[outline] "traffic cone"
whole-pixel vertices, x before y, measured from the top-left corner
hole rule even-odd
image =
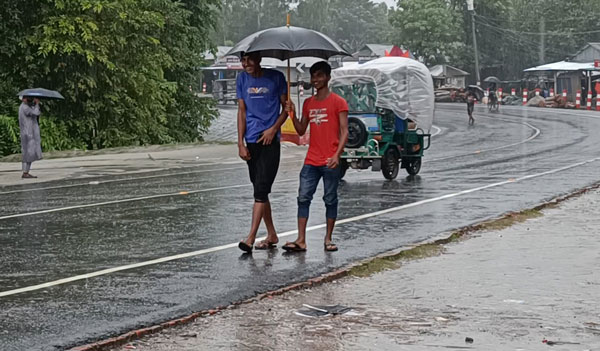
[[[523,105],[526,105],[528,98],[528,91],[525,87],[525,89],[523,89]]]
[[[580,109],[581,107],[581,90],[577,90],[576,97],[576,109]]]

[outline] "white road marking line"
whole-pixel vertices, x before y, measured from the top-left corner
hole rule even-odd
[[[432,134],[431,133],[431,137],[437,136],[438,135],[442,133],[442,129],[441,128],[434,125],[432,125],[432,128],[437,130],[438,131]]]
[[[190,191],[182,191],[174,193],[160,194],[131,198],[88,204],[65,207],[23,213],[4,216],[0,217],[0,220],[4,220],[9,219],[29,216],[63,211],[75,209],[79,209],[93,207],[109,205],[130,202],[166,197],[187,195],[205,192],[253,186],[250,184],[243,184],[241,185],[235,185],[219,187]],[[274,184],[297,181],[297,177],[293,179],[287,179],[275,182]]]
[[[224,245],[156,259],[122,266],[102,270],[85,274],[78,275],[41,284],[0,292],[0,297],[4,297],[42,289],[108,274],[167,262],[201,255],[237,247],[238,243],[233,243]],[[588,160],[544,172],[534,174],[511,179],[453,193],[387,209],[352,217],[339,220],[335,224],[341,224],[353,222],[386,214],[406,209],[471,193],[508,184],[552,174],[598,161],[600,157]],[[286,237],[297,233],[297,230],[293,230],[278,234],[279,237]],[[326,224],[321,224],[305,229],[308,231],[325,228]],[[267,237],[262,237],[255,240],[263,240]]]
[[[35,188],[1,192],[0,195],[29,192],[41,190],[48,190],[68,188],[91,185],[96,185],[119,182],[124,182],[138,180],[148,179],[173,176],[185,175],[221,171],[243,169],[244,167],[228,167],[230,168],[225,168],[205,170],[182,172],[167,174],[137,177],[125,178],[100,181],[90,181],[83,183],[65,185],[59,186]],[[242,161],[232,161],[234,162],[210,163],[202,164],[186,168],[198,167],[210,165],[237,164],[246,164]],[[175,171],[182,168],[161,168],[161,169],[150,171],[148,172]],[[297,160],[282,160],[280,164],[297,162]],[[131,174],[139,174],[144,172],[140,172],[138,173],[127,173],[117,174],[120,176]],[[80,180],[85,181],[85,178],[80,178],[76,180]],[[104,175],[108,177],[112,175]]]
[[[479,150],[472,152],[460,155],[455,155],[441,158],[431,159],[424,159],[423,163],[424,162],[431,162],[451,159],[454,158],[463,157],[476,154],[480,154],[484,152],[495,151],[516,146],[530,141],[538,137],[541,133],[540,129],[526,122],[518,122],[510,121],[515,123],[524,125],[534,130],[534,134],[533,134],[528,138],[524,140],[515,143],[494,148]],[[480,118],[491,118],[493,117],[480,116]],[[502,120],[501,118],[497,118],[495,119]]]

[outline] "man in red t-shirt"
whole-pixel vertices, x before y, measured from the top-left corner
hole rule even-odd
[[[293,118],[294,127],[299,135],[304,135],[310,123],[310,136],[309,147],[300,176],[299,194],[297,199],[298,203],[298,238],[293,242],[286,243],[282,248],[288,251],[306,251],[305,233],[309,214],[310,204],[320,179],[323,178],[324,190],[323,199],[325,203],[327,224],[324,245],[325,251],[338,251],[337,247],[332,241],[332,234],[337,216],[338,199],[337,190],[340,179],[340,158],[348,137],[348,107],[346,101],[338,95],[330,91],[328,85],[331,75],[331,67],[327,62],[321,61],[310,67],[311,83],[317,91],[316,95],[309,98],[304,102],[302,116],[300,120]],[[288,102],[286,106],[289,111],[294,109],[293,103]]]

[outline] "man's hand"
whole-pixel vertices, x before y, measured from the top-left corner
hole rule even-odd
[[[275,128],[271,127],[263,132],[261,136],[257,141],[257,143],[261,143],[261,141],[263,145],[270,145],[272,141],[276,135],[277,131]]]
[[[291,100],[287,100],[286,102],[285,109],[288,113],[292,112],[295,113],[295,105]]]
[[[240,158],[246,161],[250,160],[251,158],[250,152],[246,146],[242,144],[238,146],[239,150],[239,154]]]
[[[327,159],[327,167],[331,169],[333,169],[339,166],[340,162],[340,160],[339,156],[335,155],[332,157]]]

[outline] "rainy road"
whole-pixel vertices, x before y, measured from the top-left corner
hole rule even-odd
[[[252,194],[244,164],[214,164],[175,170],[133,175],[122,180],[103,178],[93,187],[86,181],[59,181],[29,187],[1,187],[0,195],[0,350],[40,349],[49,350],[66,348],[219,305],[223,305],[323,273],[357,260],[445,233],[451,230],[514,210],[518,210],[596,182],[600,169],[600,139],[595,131],[600,129],[600,113],[514,107],[503,107],[500,114],[486,114],[481,106],[476,112],[476,126],[467,127],[466,107],[461,104],[437,105],[433,144],[426,154],[420,175],[410,179],[401,174],[396,181],[385,181],[379,172],[349,170],[340,188],[340,222],[333,235],[341,250],[335,253],[324,253],[322,248],[324,208],[317,192],[311,211],[307,253],[287,255],[278,250],[242,256],[235,243],[245,235],[249,223]],[[302,159],[285,155],[271,198],[275,225],[284,241],[295,236],[297,179]],[[233,115],[232,109],[226,109],[223,115]]]

